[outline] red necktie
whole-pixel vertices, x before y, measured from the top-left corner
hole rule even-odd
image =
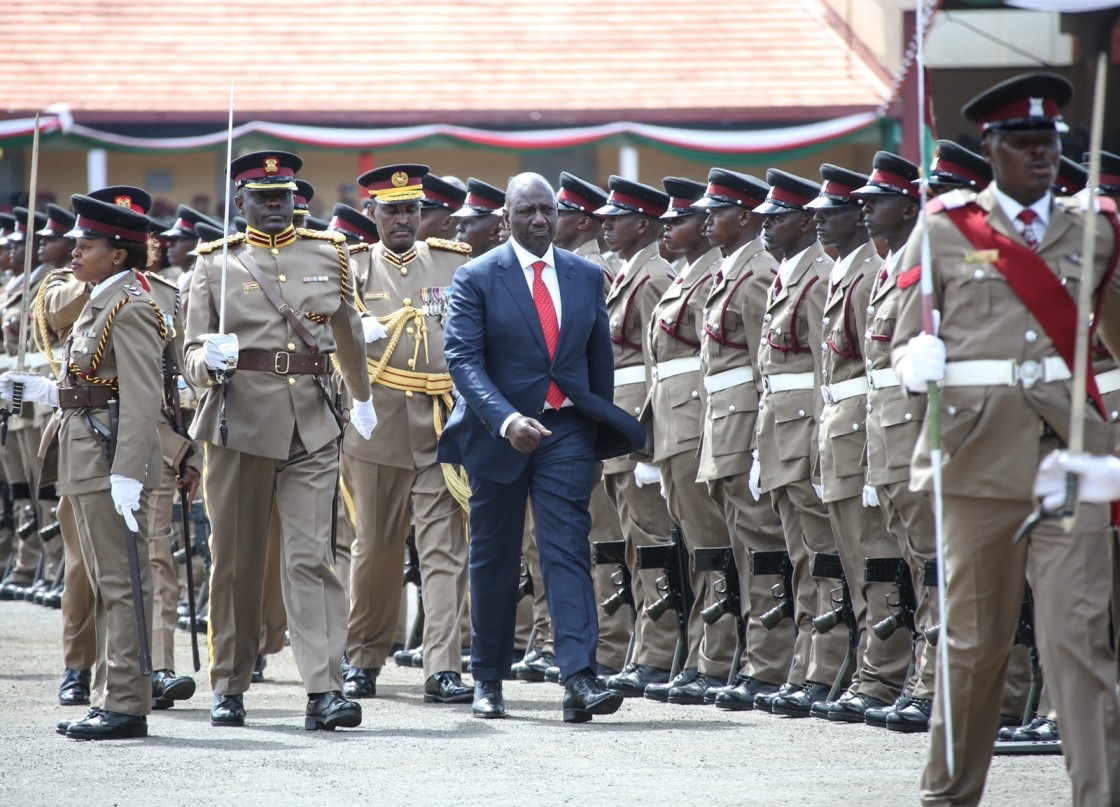
[[[543,280],[542,274],[547,264],[541,260],[532,264],[534,275],[532,291],[535,304],[541,324],[550,358],[554,359],[559,337],[559,326],[555,308],[551,295]],[[550,383],[546,398],[547,403],[556,410],[560,409],[566,397],[554,381]]]
[[[1037,252],[1039,245],[1039,241],[1035,232],[1033,225],[1038,216],[1037,212],[1028,208],[1023,210],[1018,214],[1017,219],[1023,223],[1022,235],[1028,247]]]

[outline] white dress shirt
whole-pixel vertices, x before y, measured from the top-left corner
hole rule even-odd
[[[1028,207],[1037,214],[1035,220],[1030,226],[1033,230],[1038,243],[1042,243],[1051,215],[1051,208],[1052,194],[1048,191],[1043,197]],[[1019,214],[1027,207],[1018,202],[1000,190],[994,182],[990,187],[999,206],[1012,222],[1021,235],[1028,225],[1018,219]]]

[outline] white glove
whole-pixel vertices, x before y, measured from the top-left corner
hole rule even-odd
[[[1120,499],[1120,459],[1113,456],[1098,456],[1081,453],[1075,454],[1065,451],[1051,453],[1042,460],[1034,487],[1034,495],[1040,499],[1044,510],[1052,511],[1061,509],[1066,497],[1066,473],[1073,473],[1079,475],[1078,496],[1079,502],[1104,503]]]
[[[123,516],[127,528],[133,532],[138,532],[138,524],[134,514],[140,507],[140,499],[143,485],[140,481],[118,474],[110,474],[111,494],[117,512]]]
[[[638,462],[633,472],[636,486],[640,487],[657,482],[660,483],[662,478],[660,469],[656,466]]]
[[[223,372],[236,367],[239,350],[239,344],[237,334],[207,334],[202,337],[203,341],[204,361],[207,367],[211,370]]]
[[[18,383],[23,385],[22,401],[47,404],[53,407],[58,407],[57,381],[27,372],[9,371],[0,375],[0,397],[11,402],[13,395],[13,386]]]
[[[813,488],[814,492],[819,500],[823,502],[823,486],[815,483],[811,483]]]
[[[353,400],[350,415],[350,421],[364,440],[369,440],[378,422],[371,398],[364,401]]]
[[[361,318],[364,334],[364,339],[367,344],[377,341],[387,336],[387,329],[375,316],[362,316]]]
[[[760,482],[761,466],[758,450],[754,449],[752,452],[753,462],[749,473],[748,482],[749,491],[755,501],[759,501],[761,496]]]
[[[864,507],[879,507],[880,505],[877,493],[877,489],[872,485],[864,485],[862,491],[862,503]]]
[[[917,393],[927,392],[929,382],[939,382],[944,379],[946,359],[945,344],[940,338],[923,333],[911,339],[907,344],[907,352],[896,368],[899,377],[902,383],[910,392]]]

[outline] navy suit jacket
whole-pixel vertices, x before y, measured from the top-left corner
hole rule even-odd
[[[518,451],[498,432],[507,417],[516,412],[534,418],[543,412],[549,382],[554,380],[578,411],[596,424],[595,459],[614,457],[643,447],[645,431],[635,418],[613,404],[613,361],[602,271],[598,266],[565,250],[554,248],[561,303],[560,335],[555,357],[550,361],[540,320],[527,281],[511,245],[507,243],[461,266],[455,276],[445,331],[445,357],[459,396],[439,441],[436,458],[441,462],[464,465],[469,475],[495,482],[510,482],[522,473],[528,464],[530,455]]]

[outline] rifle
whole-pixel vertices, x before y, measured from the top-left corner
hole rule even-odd
[[[670,677],[675,678],[687,657],[689,616],[694,600],[688,574],[688,551],[684,544],[681,528],[675,523],[670,523],[670,543],[637,547],[636,569],[657,569],[665,571],[656,581],[656,587],[661,597],[646,607],[644,613],[655,622],[670,608],[676,612],[678,635]]]
[[[1027,725],[1034,718],[1041,695],[1044,674],[1040,664],[1040,658],[1035,634],[1033,590],[1029,583],[1026,583],[1018,623],[1016,629],[1014,643],[1024,645],[1028,650],[1030,659],[1032,676],[1027,699],[1022,717],[1022,725]]]
[[[772,595],[777,604],[759,617],[760,624],[767,630],[772,630],[786,618],[794,619],[795,613],[794,591],[792,578],[793,568],[788,552],[782,551],[751,552],[751,575],[780,575],[782,579],[771,587]],[[794,622],[795,632],[799,629]]]
[[[732,686],[739,670],[746,640],[746,625],[742,613],[741,588],[734,554],[731,547],[720,547],[716,548],[697,548],[693,550],[692,569],[697,572],[715,571],[722,575],[712,588],[720,598],[714,603],[701,610],[701,617],[705,624],[710,625],[714,624],[726,614],[732,614],[736,622],[736,645],[727,684]]]
[[[620,540],[592,542],[592,564],[599,565],[615,564],[617,568],[611,575],[611,581],[617,590],[599,605],[607,616],[612,616],[624,605],[629,605],[632,609],[636,608],[633,597],[631,573],[625,562],[625,540]]]
[[[821,578],[836,579],[840,581],[840,586],[832,589],[829,600],[835,607],[829,611],[812,619],[813,628],[817,633],[826,634],[843,621],[847,625],[849,638],[847,653],[826,700],[831,701],[836,700],[844,684],[850,677],[854,669],[859,645],[860,633],[850,596],[850,592],[839,556],[834,554],[817,553],[813,559],[812,576]]]
[[[886,603],[892,614],[871,627],[879,641],[887,641],[900,627],[907,626],[912,636],[917,636],[914,618],[917,604],[909,565],[901,558],[866,558],[865,563],[865,583],[894,583],[895,590],[887,594]]]

